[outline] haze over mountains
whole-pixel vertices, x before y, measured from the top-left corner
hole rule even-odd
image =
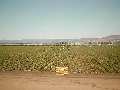
[[[0,40],[0,44],[39,44],[48,43],[52,43],[67,42],[74,42],[72,43],[79,42],[100,42],[115,41],[120,41],[120,35],[112,35],[108,36],[100,38],[87,38],[73,39],[29,39],[15,40]]]

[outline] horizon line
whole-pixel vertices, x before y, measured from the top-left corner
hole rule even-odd
[[[120,34],[110,34],[112,35],[108,35],[99,37],[85,37],[73,38],[27,38],[15,39],[0,39],[1,40],[41,40],[39,39],[44,40],[57,39],[55,40],[59,39],[57,40],[62,39],[76,39],[89,38],[97,38],[95,39],[99,38],[98,39],[110,36],[119,35],[120,35]]]

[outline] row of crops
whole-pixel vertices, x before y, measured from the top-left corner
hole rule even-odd
[[[0,46],[0,71],[46,71],[55,72],[55,67],[67,67],[69,68],[69,72],[73,72],[87,74],[94,73],[98,74],[103,73],[120,73],[120,46],[107,46],[109,45],[103,46],[86,46],[82,45],[84,46]]]

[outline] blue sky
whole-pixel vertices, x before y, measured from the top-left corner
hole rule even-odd
[[[44,38],[45,39],[50,38],[56,38],[54,39],[61,38],[71,38],[92,37],[100,37],[113,34],[120,34],[120,0],[0,0],[0,39],[40,39]]]

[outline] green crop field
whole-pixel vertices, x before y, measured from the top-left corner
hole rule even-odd
[[[0,69],[1,73],[3,71],[46,71],[55,72],[55,67],[67,66],[69,68],[69,72],[84,73],[90,74],[93,73],[97,74],[104,73],[120,73],[120,46],[112,46],[107,45],[97,46],[86,46],[80,45],[82,46],[0,46]]]

